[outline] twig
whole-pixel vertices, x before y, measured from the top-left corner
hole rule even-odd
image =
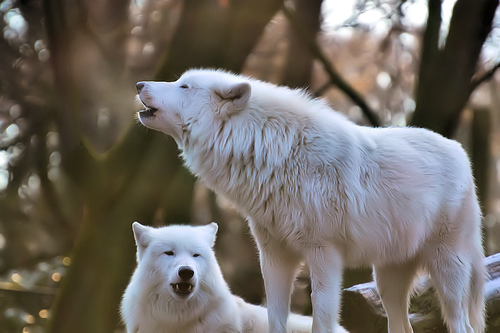
[[[0,291],[6,292],[10,292],[25,293],[39,295],[45,295],[54,296],[56,293],[56,288],[54,288],[43,286],[34,286],[27,289],[17,284],[8,282],[0,282]]]
[[[471,82],[470,91],[471,92],[475,90],[478,86],[482,84],[482,83],[491,79],[498,68],[500,68],[500,62],[495,65],[495,66],[482,76],[476,79]]]
[[[382,126],[376,114],[367,104],[359,93],[348,83],[344,80],[336,70],[316,41],[314,37],[309,35],[302,26],[300,22],[296,18],[293,10],[284,5],[282,11],[291,23],[292,27],[296,30],[297,34],[308,47],[312,54],[322,63],[325,70],[329,76],[331,83],[335,85],[347,95],[350,97],[353,102],[359,106],[366,117],[373,126]]]
[[[328,81],[325,83],[319,88],[314,92],[315,96],[318,97],[324,94],[327,89],[331,86],[331,82],[329,81]]]

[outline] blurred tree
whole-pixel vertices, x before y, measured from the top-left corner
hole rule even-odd
[[[62,145],[63,166],[83,192],[85,205],[82,226],[72,255],[73,263],[70,267],[54,304],[48,332],[111,332],[118,321],[116,309],[133,266],[132,238],[130,234],[131,218],[150,222],[159,207],[163,207],[166,222],[190,221],[189,213],[194,178],[181,168],[174,143],[170,140],[165,147],[164,135],[149,131],[146,135],[143,128],[133,126],[123,139],[104,155],[97,157],[82,133],[80,126],[79,88],[72,79],[74,70],[71,66],[73,47],[71,38],[80,27],[71,10],[72,6],[79,5],[80,15],[88,15],[88,7],[78,3],[64,2],[57,0],[44,0],[47,35],[56,85],[60,99],[57,117]],[[230,3],[218,1],[191,0],[185,1],[177,31],[160,67],[155,76],[155,80],[169,80],[190,67],[217,67],[239,71],[249,53],[265,26],[281,5],[281,1],[237,1]],[[118,34],[113,41],[111,49],[116,53],[124,48],[122,35]],[[112,16],[119,27],[126,18],[127,11],[119,11]],[[127,1],[111,1],[105,8],[113,3],[121,8],[129,5]],[[105,50],[113,63],[115,56]]]
[[[84,112],[85,94],[92,93],[92,87],[86,87],[79,82],[75,82],[75,56],[80,50],[74,37],[81,31],[88,31],[89,17],[88,5],[77,1],[54,1],[46,0],[44,6],[46,32],[56,91],[56,111],[54,116],[61,143],[60,148],[63,169],[71,178],[83,195],[83,222],[71,255],[73,262],[56,298],[48,331],[57,332],[77,331],[82,332],[111,332],[118,321],[117,312],[118,303],[128,276],[122,272],[130,272],[133,266],[133,242],[130,236],[130,225],[133,219],[150,221],[157,209],[174,188],[172,184],[180,167],[180,161],[169,157],[175,155],[176,149],[173,144],[165,145],[164,140],[158,133],[145,133],[136,127],[131,128],[128,135],[104,155],[98,154],[87,138],[89,131],[82,125],[87,116]],[[115,72],[123,71],[124,41],[123,34],[119,33],[110,41],[101,45],[110,65],[105,69]],[[189,193],[176,193],[179,203],[179,210],[167,212],[169,218],[189,219],[188,209],[181,210],[184,201],[190,201],[189,180],[186,188]],[[119,32],[128,18],[128,10],[117,10],[106,23],[117,26]],[[113,8],[128,8],[128,1],[109,1]],[[167,154],[158,154],[157,151],[167,148]]]
[[[490,71],[479,77],[477,70],[483,45],[492,29],[492,24],[499,2],[495,0],[459,0],[455,3],[447,37],[443,38],[441,29],[442,21],[441,12],[442,0],[428,0],[428,18],[422,42],[422,53],[416,93],[416,109],[411,123],[415,126],[425,127],[449,137],[453,135],[457,127],[461,113],[469,99],[470,95],[479,84],[491,78],[494,72],[500,65],[496,66]],[[373,112],[365,104],[361,97],[340,76],[326,58],[307,25],[310,21],[300,19],[305,13],[301,11],[286,9],[285,12],[297,32],[297,39],[302,39],[302,46],[307,47],[313,56],[322,62],[331,79],[329,83],[334,85],[348,95],[357,104],[363,109],[368,108],[366,114],[373,125],[379,125],[375,117],[368,115]],[[360,1],[360,9],[367,5],[367,1]],[[310,8],[316,8],[317,4],[313,1]],[[405,2],[401,1],[397,10]],[[293,40],[292,45],[297,41]]]
[[[284,72],[283,84],[291,87],[308,88],[310,84],[314,57],[314,55],[304,44],[302,38],[298,32],[291,25],[288,30],[289,38],[289,44]],[[303,28],[310,38],[314,38],[320,30],[321,20],[321,10],[322,0],[297,0],[294,2],[295,6],[296,19],[300,21]]]
[[[416,108],[412,121],[412,125],[428,128],[450,138],[455,132],[462,112],[472,92],[483,80],[479,77],[475,77],[479,62],[481,50],[485,41],[492,29],[492,24],[498,5],[498,0],[457,0],[453,9],[453,13],[446,38],[442,37],[440,32],[442,23],[441,10],[442,0],[428,0],[428,17],[422,43],[422,52],[416,97]]]
[[[200,67],[223,68],[227,70],[239,72],[267,24],[275,14],[282,4],[282,1],[273,0],[269,1],[262,0],[246,1],[186,0],[179,24],[171,46],[167,52],[157,72],[158,77],[174,79],[188,68]]]

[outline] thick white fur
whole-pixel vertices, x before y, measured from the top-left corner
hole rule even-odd
[[[145,227],[135,221],[133,228],[137,246],[137,255],[138,265],[124,294],[121,309],[122,317],[126,325],[127,333],[263,333],[268,331],[268,320],[266,308],[246,303],[239,297],[232,295],[224,280],[212,249],[217,229],[216,223],[201,227],[183,226],[171,226],[160,228]],[[178,272],[180,267],[189,267],[195,272],[190,281],[193,285],[193,290],[188,296],[179,296],[173,290],[171,283],[180,282]],[[313,318],[291,314],[288,322],[289,332],[298,333],[311,332]],[[172,251],[174,255],[166,255],[167,251]],[[341,328],[341,332],[348,333]]]
[[[270,332],[285,333],[291,286],[299,263],[304,259],[308,261],[312,278],[313,332],[335,332],[338,316],[342,268],[373,264],[377,283],[389,320],[389,332],[394,333],[412,333],[407,312],[409,294],[416,272],[422,268],[429,272],[441,301],[443,317],[451,333],[479,333],[484,331],[483,281],[485,273],[480,231],[481,217],[468,158],[461,145],[428,130],[416,128],[374,128],[358,126],[330,108],[323,101],[311,98],[303,92],[219,71],[205,70],[190,70],[174,82],[145,82],[139,95],[144,104],[159,109],[152,115],[141,112],[138,118],[145,126],[162,131],[175,139],[190,170],[219,194],[223,195],[235,202],[247,217],[260,251],[261,264],[267,295]]]

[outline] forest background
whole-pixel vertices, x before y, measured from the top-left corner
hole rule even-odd
[[[423,126],[461,142],[471,157],[483,210],[485,249],[488,254],[500,252],[500,79],[500,18],[497,0],[135,0],[5,0],[0,2],[2,35],[0,39],[0,332],[107,332],[123,332],[118,313],[119,300],[135,266],[135,251],[131,227],[132,221],[158,226],[174,223],[205,224],[214,220],[220,225],[216,251],[222,270],[233,292],[258,305],[265,301],[256,248],[244,221],[228,201],[218,197],[196,181],[182,165],[174,142],[162,134],[141,127],[133,116],[141,108],[135,97],[135,82],[142,80],[173,80],[190,67],[221,68],[271,82],[309,90],[357,123],[369,126]],[[297,280],[291,310],[310,314],[308,269],[304,269]],[[344,280],[345,287],[371,280],[370,269],[347,270]]]

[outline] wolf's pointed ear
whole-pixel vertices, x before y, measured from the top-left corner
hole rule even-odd
[[[219,87],[214,89],[215,94],[220,98],[220,104],[218,112],[222,115],[228,117],[237,112],[245,108],[247,105],[251,95],[251,85],[245,81],[241,83],[228,85],[229,86]]]
[[[207,230],[207,234],[209,242],[211,245],[213,247],[215,243],[217,231],[218,231],[218,227],[217,223],[213,222],[203,227],[204,228]]]
[[[149,244],[151,240],[151,237],[149,233],[150,229],[151,228],[143,225],[138,222],[133,222],[132,227],[137,247],[137,261],[139,262],[142,257],[144,252]]]

